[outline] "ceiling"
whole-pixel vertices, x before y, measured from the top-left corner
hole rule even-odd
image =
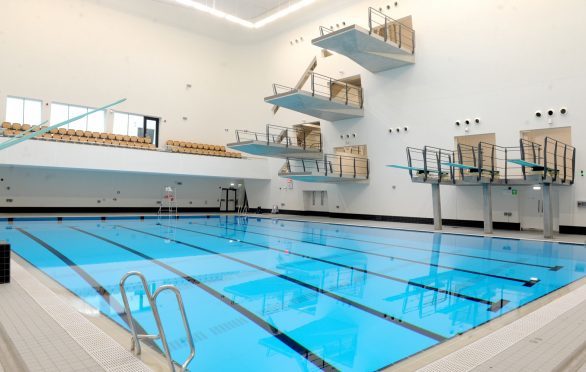
[[[259,29],[248,29],[241,26],[200,11],[185,7],[172,0],[85,0],[120,11],[144,17],[156,22],[170,25],[226,42],[235,43],[258,42],[307,22],[326,15],[339,9],[341,5],[351,3],[357,0],[318,0],[306,7]],[[261,19],[301,0],[196,0],[203,4],[210,6],[215,5],[216,9],[239,17],[246,20],[256,20]]]
[[[299,0],[196,0],[199,2],[210,7],[218,10],[238,17],[245,20],[252,21],[262,18],[301,1]],[[165,0],[168,1],[173,2],[173,0]]]

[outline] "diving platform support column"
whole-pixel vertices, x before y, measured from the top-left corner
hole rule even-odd
[[[542,185],[543,197],[543,206],[544,238],[549,239],[553,239],[553,215],[551,193],[551,187],[552,187],[550,183],[545,183]]]
[[[442,221],[441,208],[440,187],[440,183],[432,183],[432,200],[433,208],[434,230],[442,230]]]
[[[484,225],[484,234],[493,234],[493,223],[492,202],[492,198],[491,185],[488,183],[482,183],[483,199],[483,203]]]

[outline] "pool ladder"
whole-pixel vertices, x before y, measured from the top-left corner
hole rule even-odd
[[[135,271],[130,271],[123,276],[120,281],[119,286],[132,336],[131,350],[137,355],[141,354],[140,339],[152,340],[156,340],[160,339],[163,345],[164,353],[169,365],[170,371],[174,372],[177,371],[181,372],[186,371],[189,364],[193,359],[195,355],[195,348],[191,332],[186,315],[181,293],[174,285],[161,285],[152,295],[149,289],[147,281],[145,277],[141,272]],[[177,366],[180,368],[176,370],[176,365],[172,359],[168,344],[157,307],[157,298],[163,291],[170,291],[174,293],[178,303],[190,350],[190,354],[183,364]],[[128,278],[136,275],[140,279],[152,311],[159,333],[154,335],[144,334],[138,334],[136,329],[125,288],[125,283]]]

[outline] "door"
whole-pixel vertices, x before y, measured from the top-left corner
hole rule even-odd
[[[236,189],[230,188],[222,188],[221,192],[220,203],[220,212],[236,212],[237,199],[236,196]]]
[[[144,133],[143,137],[148,137],[152,138],[154,144],[158,147],[159,124],[159,118],[149,117],[144,117],[143,133]]]
[[[519,205],[521,229],[524,230],[543,230],[543,210],[544,206],[543,199],[543,193],[542,186],[533,186],[519,187]],[[553,187],[551,189],[552,208],[554,231],[559,231],[559,194],[557,188]]]

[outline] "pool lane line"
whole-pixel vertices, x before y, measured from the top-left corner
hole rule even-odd
[[[116,298],[112,296],[110,292],[96,281],[93,277],[60,251],[36,236],[22,228],[16,227],[15,229],[47,250],[58,258],[70,268],[74,271],[94,289],[103,299],[108,305],[112,307],[119,317],[130,327],[125,311],[123,307]],[[142,334],[147,334],[147,331],[135,320],[135,326],[138,332]],[[158,351],[158,346],[153,342],[148,342],[149,346],[156,346]]]
[[[343,250],[375,256],[422,265],[429,267],[433,267],[456,271],[499,279],[521,283],[527,287],[531,287],[536,284],[540,280],[529,280],[510,277],[471,270],[449,266],[431,263],[410,259],[392,256],[374,252],[344,247],[322,243],[318,243],[294,238],[285,237],[257,232],[238,229],[232,227],[231,230],[246,233],[270,237],[316,245],[331,248]],[[224,227],[196,223],[191,224],[222,229]],[[247,241],[241,240],[242,242],[247,243]]]
[[[333,366],[319,356],[302,345],[274,326],[268,323],[258,316],[229,298],[195,278],[157,259],[147,255],[130,247],[111,240],[107,238],[82,229],[74,226],[68,226],[68,228],[79,232],[100,240],[125,250],[159,266],[177,275],[188,282],[196,286],[235,310],[282,342],[298,354],[322,370],[331,371],[339,371]]]
[[[235,257],[206,248],[189,243],[159,235],[120,225],[116,225],[117,227],[131,231],[177,243],[185,246],[219,256],[228,260],[236,262],[290,282],[300,286],[331,298],[337,301],[351,306],[386,321],[402,327],[439,342],[446,340],[448,338],[434,332],[394,317],[365,305],[354,301],[313,285],[255,264],[239,259]]]
[[[515,264],[519,265],[543,268],[552,271],[558,271],[564,267],[559,265],[553,266],[529,263],[510,260],[491,258],[460,253],[442,251],[441,254],[450,255],[473,258],[484,260]],[[332,235],[315,233],[283,228],[279,225],[279,230],[307,234],[315,235],[334,238],[381,245],[392,247],[396,247],[427,252],[434,252],[434,251],[425,249],[397,244],[386,243],[353,238],[343,237]],[[268,226],[254,225],[249,225],[249,226],[267,229],[270,227]],[[341,226],[369,228],[379,228],[375,227],[367,227],[351,225],[341,225]],[[429,232],[426,232],[407,230],[398,230],[404,232],[427,233]],[[289,221],[301,223],[301,221],[287,220],[284,221]],[[477,236],[480,238],[489,238],[491,237]],[[523,239],[511,239],[518,241],[523,241]],[[456,235],[451,233],[439,233],[443,234]],[[315,222],[307,221],[310,223],[324,223],[320,222]],[[269,220],[265,218],[260,218],[264,220]],[[472,237],[469,235],[465,235],[463,236]],[[509,239],[507,238],[497,238],[500,239]],[[235,225],[234,223],[230,223],[231,225]]]
[[[291,251],[268,246],[256,243],[249,242],[208,233],[201,232],[184,228],[174,227],[179,230],[210,236],[221,239],[235,241],[269,250],[283,253],[336,266],[341,267],[379,277],[384,279],[398,282],[428,290],[484,304],[489,306],[488,310],[494,312],[498,311],[511,301],[502,299],[495,302],[443,289],[396,277],[371,271],[357,267],[341,263],[307,255]],[[164,227],[171,227],[166,225],[160,225]]]

